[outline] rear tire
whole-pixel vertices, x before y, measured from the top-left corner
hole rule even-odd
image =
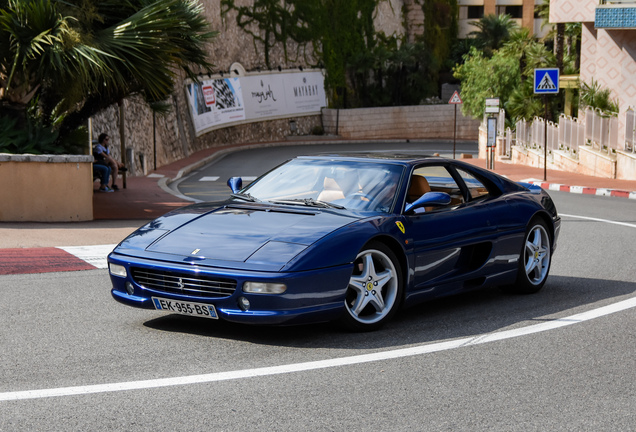
[[[355,331],[372,331],[379,328],[392,318],[401,304],[403,293],[403,281],[400,264],[397,258],[390,248],[380,242],[371,242],[358,254],[354,262],[354,268],[349,283],[345,300],[345,312],[341,320],[345,327]]]
[[[533,219],[527,227],[519,260],[519,265],[517,279],[514,285],[509,286],[504,288],[508,292],[519,294],[529,294],[538,292],[544,285],[548,276],[551,263],[552,242],[547,225],[543,220],[537,219]]]

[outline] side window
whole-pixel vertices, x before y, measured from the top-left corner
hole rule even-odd
[[[407,197],[407,202],[412,202],[421,196],[425,191],[440,192],[444,192],[450,195],[451,199],[451,207],[464,203],[464,199],[460,188],[448,170],[444,166],[439,165],[435,166],[424,166],[416,168],[412,174],[411,181]],[[422,188],[420,185],[425,184],[428,187]]]
[[[488,196],[489,192],[487,188],[477,179],[472,175],[461,169],[457,168],[457,171],[464,181],[467,187],[470,194],[471,199],[474,200],[479,198]]]

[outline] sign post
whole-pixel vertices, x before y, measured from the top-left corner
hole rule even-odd
[[[545,111],[544,126],[544,181],[547,181],[547,132],[548,102],[547,95],[552,94],[558,94],[559,88],[559,84],[560,72],[558,68],[539,68],[534,70],[534,94],[541,94],[543,95]]]
[[[492,116],[487,118],[487,169],[494,169],[494,150],[496,146],[497,126],[497,118]]]
[[[499,106],[500,102],[499,98],[487,98],[485,101],[485,112],[489,115],[487,119],[487,127],[488,135],[486,152],[487,150],[487,169],[494,169],[494,165],[497,130],[497,123],[499,111]]]
[[[454,127],[453,150],[453,159],[457,158],[456,157],[456,141],[457,119],[457,105],[461,104],[463,103],[459,95],[458,91],[455,91],[452,96],[448,103],[454,105]]]

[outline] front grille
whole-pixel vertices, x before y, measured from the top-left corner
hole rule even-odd
[[[156,270],[137,268],[132,268],[132,277],[135,282],[145,288],[161,292],[214,298],[231,296],[235,291],[237,284],[236,280],[221,278],[202,274],[179,272]]]

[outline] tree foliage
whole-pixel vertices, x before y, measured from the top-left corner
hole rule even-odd
[[[454,65],[448,65],[442,64],[451,58],[451,52],[457,40],[459,8],[456,0],[428,0],[421,3],[424,14],[424,28],[423,41],[426,46],[431,47],[432,55],[441,66],[450,68]]]
[[[534,68],[555,67],[556,61],[554,54],[547,49],[545,45],[535,40],[526,29],[518,29],[512,33],[499,49],[494,51],[489,59],[483,52],[473,47],[465,58],[465,62],[455,68],[455,76],[462,81],[462,98],[464,102],[462,109],[465,114],[475,117],[483,116],[485,109],[485,98],[498,97],[503,103],[508,120],[512,122],[522,118],[529,120],[536,116],[544,116],[544,98],[534,94]],[[557,117],[563,102],[563,94],[549,97],[549,120]]]
[[[598,82],[592,79],[591,83],[582,83],[581,90],[580,103],[582,107],[591,107],[595,109],[598,109],[604,112],[618,113],[619,109],[619,105],[616,99],[611,97],[611,92],[608,88],[603,88]]]
[[[0,117],[14,118],[17,128],[36,124],[57,136],[59,145],[90,117],[105,108],[133,94],[139,94],[149,102],[165,100],[174,90],[174,78],[179,68],[193,78],[200,67],[207,71],[212,65],[208,62],[205,44],[214,37],[198,1],[178,0],[63,0],[0,0]]]
[[[518,28],[517,24],[512,20],[511,16],[506,14],[498,15],[487,15],[471,24],[479,29],[468,34],[475,38],[475,45],[480,49],[484,51],[487,56],[491,56],[495,50],[501,48],[504,44]]]
[[[325,86],[334,106],[381,106],[411,103],[419,103],[426,97],[437,93],[437,71],[441,62],[431,52],[430,45],[424,42],[408,43],[403,38],[392,35],[388,36],[376,31],[374,24],[374,15],[381,0],[257,0],[248,6],[238,6],[234,0],[221,0],[222,13],[236,12],[236,24],[253,37],[258,52],[262,49],[266,68],[274,69],[270,53],[277,44],[282,48],[286,62],[292,63],[298,59],[300,53],[308,64],[326,68]],[[456,5],[456,0],[430,0],[434,3],[444,4],[451,3]],[[295,47],[296,51],[293,59],[289,47]],[[443,28],[447,32],[453,31]]]
[[[556,26],[549,23],[549,14],[550,0],[543,0],[543,2],[535,7],[536,13],[543,21],[542,28],[548,25],[552,26],[549,32],[544,36],[543,41],[546,45],[553,45],[554,49],[555,55],[563,57],[563,68],[562,73],[567,74],[577,74],[580,67],[581,24],[580,22],[568,23],[560,23]]]
[[[517,58],[497,52],[490,58],[486,57],[483,52],[473,46],[467,56],[466,61],[455,69],[455,76],[462,82],[462,112],[473,117],[482,117],[485,109],[485,99],[497,97],[502,101],[507,101],[515,89],[520,78],[519,67],[519,62]]]

